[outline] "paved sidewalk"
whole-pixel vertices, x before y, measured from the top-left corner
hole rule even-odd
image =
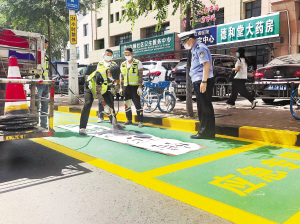
[[[284,131],[292,131],[290,132],[285,132],[293,135],[293,141],[298,142],[296,145],[300,145],[300,136],[298,136],[300,129],[300,119],[299,121],[293,118],[290,112],[288,101],[278,101],[270,105],[266,104],[261,100],[259,100],[256,108],[252,110],[248,101],[241,97],[236,103],[236,109],[227,109],[226,107],[225,100],[219,100],[215,99],[213,103],[215,111],[217,129],[216,130],[217,134],[229,135],[230,136],[250,138],[255,140],[283,138],[290,138],[290,136],[283,136],[276,134],[270,134],[269,131],[275,131],[279,130]],[[192,118],[186,116],[186,105],[184,101],[177,101],[175,108],[171,113],[161,113],[158,109],[152,113],[144,113],[144,116],[147,123],[150,119],[152,124],[154,119],[172,118],[176,118],[181,122],[185,120],[194,120],[196,124],[195,131],[197,130],[199,123],[197,125],[198,117]],[[83,103],[80,102],[79,105],[68,105],[68,96],[61,96],[57,93],[55,96],[55,106],[65,106],[78,110],[83,108]],[[119,102],[119,112],[124,112],[124,101],[115,101],[115,109],[117,110]],[[95,100],[91,109],[98,110],[98,102]],[[193,104],[195,116],[197,111],[196,103]],[[253,128],[249,133],[248,127]],[[258,132],[263,132],[257,137]],[[133,113],[135,113],[135,109],[133,105]],[[84,101],[83,96],[79,97]]]
[[[258,100],[257,106],[253,111],[250,107],[250,103],[246,100],[240,99],[236,102],[236,109],[226,109],[225,101],[213,101],[216,117],[216,124],[237,127],[248,126],[255,127],[268,128],[272,129],[294,131],[300,131],[300,119],[299,121],[293,118],[291,114],[289,109],[289,105],[282,106],[274,105],[269,105],[265,104],[262,100]],[[198,120],[198,117],[192,118],[186,116],[186,106],[185,101],[177,101],[174,111],[170,113],[166,114],[162,113],[157,109],[152,113],[144,113],[144,117],[168,117],[186,119],[194,120]],[[62,98],[59,94],[55,94],[55,105],[60,106],[66,106],[83,109],[83,105],[80,101],[79,105],[68,105],[68,96],[63,96]],[[124,113],[124,102],[119,100],[119,111]],[[98,110],[98,102],[94,101],[92,108]],[[196,104],[194,101],[193,105],[194,109],[194,113],[196,114],[197,110]],[[117,111],[118,105],[118,101],[115,101],[115,108]],[[135,109],[133,105],[133,113],[135,113]],[[83,97],[80,98],[84,101]]]

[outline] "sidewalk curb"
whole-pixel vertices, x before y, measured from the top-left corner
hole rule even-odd
[[[251,140],[262,141],[268,143],[278,144],[290,146],[300,146],[300,132],[271,129],[254,127],[246,126],[236,126],[216,125],[216,134],[242,138]],[[150,117],[144,116],[144,122],[145,124],[161,126],[166,128],[170,128],[176,130],[194,133],[198,131],[200,123],[198,121],[173,118]],[[54,110],[60,112],[77,113],[81,113],[81,109],[79,108],[64,106],[60,106],[54,105]],[[126,117],[124,112],[119,112],[117,115],[117,120],[122,122],[126,122]],[[97,118],[98,111],[94,109],[91,109],[90,116],[96,116]],[[136,115],[133,115],[133,122],[136,122]]]

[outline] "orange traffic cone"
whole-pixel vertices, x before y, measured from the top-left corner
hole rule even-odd
[[[26,100],[26,96],[24,91],[23,84],[20,84],[8,83],[6,87],[5,106],[4,111],[4,115],[21,115],[28,114],[29,110],[28,105],[26,101],[14,101],[14,99],[19,100]],[[21,79],[20,71],[18,65],[17,58],[15,57],[10,57],[9,60],[8,75],[7,79]]]

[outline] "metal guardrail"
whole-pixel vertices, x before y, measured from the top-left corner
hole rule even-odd
[[[246,87],[250,93],[251,92],[256,98],[265,99],[290,99],[292,92],[299,84],[300,83],[292,82],[282,82],[278,83],[270,82],[259,82],[257,83],[246,83]],[[232,83],[222,84],[217,83],[214,87],[213,94],[214,97],[220,97],[222,98],[229,97],[232,91]],[[177,97],[182,97],[186,96],[186,86],[185,82],[180,84],[173,84],[175,92]]]
[[[260,82],[256,83],[246,83],[246,87],[250,93],[251,92],[256,98],[265,99],[290,99],[292,92],[300,83],[294,82],[282,82],[278,83],[270,82]],[[229,97],[232,91],[232,83],[221,84],[217,83],[214,87],[213,94],[214,97],[220,97],[222,98]],[[173,85],[175,90],[176,96],[186,96],[186,85],[187,84],[184,83],[180,84],[175,84]]]

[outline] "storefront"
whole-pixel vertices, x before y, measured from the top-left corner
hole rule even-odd
[[[120,50],[114,51],[114,55],[113,60],[118,61],[125,61],[123,53],[125,46],[129,46],[133,49],[134,57],[135,58],[141,61],[159,60],[172,59],[180,59],[180,43],[179,39],[175,33],[168,34],[162,35],[143,39],[120,44]]]
[[[239,47],[244,47],[246,50],[246,55],[255,69],[262,67],[268,63],[273,58],[274,52],[273,43],[283,42],[283,38],[279,36],[280,26],[280,13],[274,13],[269,15],[257,17],[226,24],[219,25],[217,26],[194,30],[196,38],[201,42],[207,45],[213,55],[214,54],[235,55],[235,50]]]

